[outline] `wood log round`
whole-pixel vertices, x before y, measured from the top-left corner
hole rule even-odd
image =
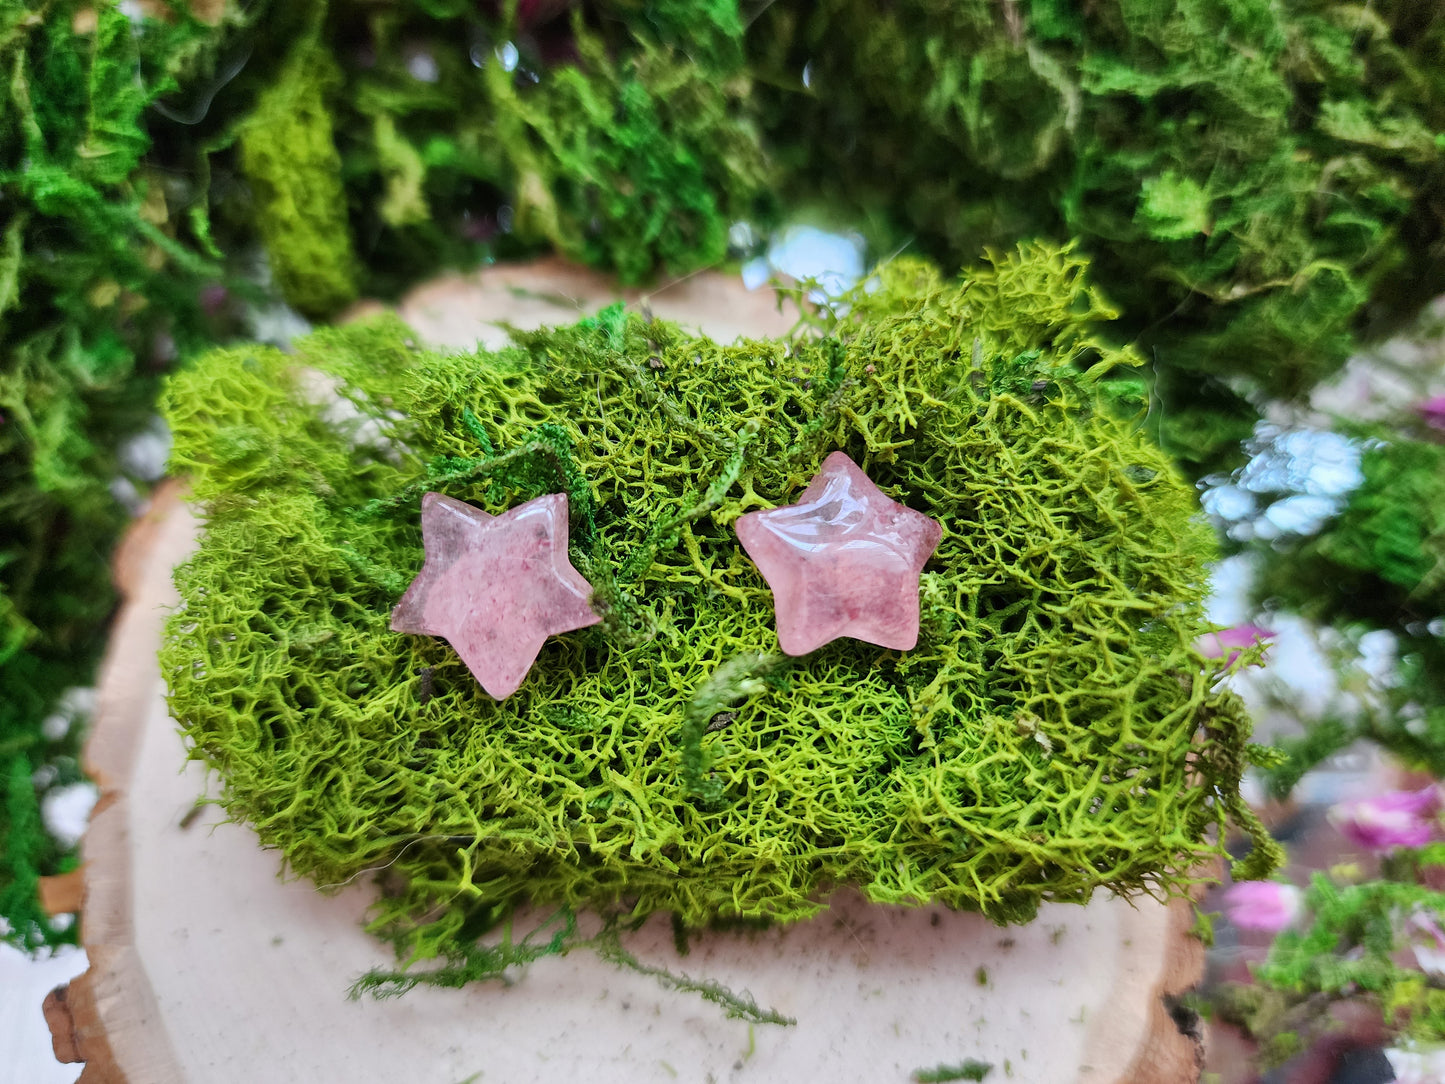
[[[653,919],[625,943],[645,963],[724,983],[797,1020],[795,1027],[750,1026],[687,994],[666,991],[646,976],[618,970],[587,952],[539,961],[515,982],[448,991],[421,988],[393,1001],[347,1001],[346,988],[361,972],[395,963],[359,926],[374,891],[364,878],[325,895],[309,882],[278,880],[279,856],[261,849],[246,826],[222,822],[216,806],[195,807],[216,785],[186,753],[166,706],[156,656],[166,612],[177,602],[170,571],[194,546],[199,527],[174,483],[164,487],[118,551],[117,578],[126,597],[102,672],[98,709],[85,760],[102,793],[84,843],[84,938],[91,969],[46,1002],[59,1058],[85,1061],[82,1084],[220,1084],[257,1081],[659,1081],[910,1080],[916,1071],[974,1060],[994,1065],[989,1078],[1046,1084],[1172,1084],[1199,1079],[1200,1042],[1177,1027],[1166,1002],[1199,980],[1203,958],[1186,905],[1102,898],[1086,907],[1048,904],[1028,927],[1001,928],[974,914],[875,906],[844,892],[815,920],[746,935],[717,933],[695,938],[690,955],[678,958],[666,920]],[[605,279],[547,260],[442,280],[412,294],[399,310],[426,340],[441,347],[501,342],[497,319],[522,327],[574,319],[617,297]],[[775,335],[794,323],[765,290],[748,294],[735,279],[704,274],[631,301],[728,341],[741,332]]]

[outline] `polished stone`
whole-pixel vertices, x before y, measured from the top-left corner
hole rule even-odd
[[[848,637],[903,651],[915,647],[919,636],[919,574],[943,536],[940,523],[887,497],[845,453],[836,451],[827,458],[796,504],[742,515],[736,523],[737,536],[773,592],[780,650],[790,655],[804,655],[839,637]]]
[[[568,557],[568,503],[565,494],[545,495],[497,516],[431,491],[422,498],[424,565],[393,611],[390,625],[394,631],[445,637],[484,688],[494,699],[503,699],[518,689],[548,637],[595,624],[601,619],[590,607],[591,586],[572,566]]]

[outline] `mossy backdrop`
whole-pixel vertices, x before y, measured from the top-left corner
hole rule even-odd
[[[881,227],[949,266],[981,246],[1041,235],[1083,238],[1099,280],[1119,303],[1151,362],[1170,373],[1169,396],[1185,412],[1170,447],[1186,458],[1208,450],[1190,415],[1201,383],[1239,378],[1275,396],[1295,396],[1341,364],[1361,328],[1439,293],[1445,120],[1445,15],[1436,7],[1405,2],[1360,5],[1311,0],[1113,0],[1087,5],[1051,0],[1000,4],[985,0],[906,0],[882,6],[848,0],[769,5],[750,39],[772,110],[765,112],[793,194],[820,194],[875,211]],[[819,133],[803,141],[786,138],[797,129]]]
[[[1391,324],[1440,287],[1445,17],[1428,4],[1190,0],[1171,5],[1112,0],[1079,11],[1068,3],[905,0],[893,4],[644,0],[258,0],[251,2],[0,0],[0,232],[0,777],[7,781],[0,823],[0,910],[12,917],[12,941],[54,937],[32,905],[34,878],[70,861],[37,833],[39,789],[20,784],[45,762],[74,777],[73,742],[46,743],[39,726],[59,690],[89,677],[111,605],[103,564],[124,517],[110,492],[117,442],[145,422],[159,373],[234,333],[244,301],[279,293],[309,317],[329,317],[357,295],[391,296],[435,270],[553,249],[631,281],[682,274],[729,258],[729,225],[743,218],[765,227],[803,208],[864,225],[878,253],[911,248],[950,270],[975,260],[983,244],[1078,237],[1122,315],[1107,337],[1140,350],[1155,406],[1147,421],[1168,454],[1197,472],[1226,459],[1254,420],[1253,392],[1296,394],[1333,369],[1360,335]]]
[[[445,356],[424,351],[393,321],[314,334],[291,357],[253,346],[212,353],[170,381],[163,401],[176,437],[174,467],[187,473],[209,524],[200,552],[177,573],[184,606],[170,621],[162,661],[172,707],[198,758],[217,771],[224,805],[299,873],[331,886],[384,867],[388,887],[373,917],[406,958],[467,957],[471,940],[524,902],[634,914],[671,911],[685,928],[729,918],[793,919],[812,913],[836,885],[855,884],[877,902],[940,901],[1007,921],[1028,920],[1042,900],[1086,901],[1097,889],[1168,894],[1188,885],[1230,821],[1248,829],[1258,845],[1244,872],[1268,870],[1279,854],[1238,796],[1250,727],[1242,706],[1195,649],[1213,542],[1190,490],[1138,425],[1143,404],[1102,375],[1142,360],[1098,335],[1111,312],[1084,282],[1082,260],[1042,246],[985,264],[949,285],[924,265],[900,259],[821,337],[720,346],[617,308],[569,328],[522,334],[505,351]],[[520,691],[501,703],[485,695],[445,641],[390,632],[389,613],[420,563],[419,496],[431,488],[497,513],[548,491],[570,493],[572,561],[596,587],[602,625],[550,640]],[[796,660],[777,655],[770,594],[731,530],[738,515],[795,498],[829,452],[843,448],[893,497],[943,522],[944,538],[923,576],[921,646],[901,653],[845,639]],[[342,421],[302,370],[324,372],[359,415]]]
[[[143,427],[154,408],[159,374],[178,356],[215,339],[200,305],[203,285],[220,274],[219,264],[185,223],[185,202],[170,202],[189,189],[149,162],[151,102],[176,87],[166,66],[186,34],[157,25],[141,37],[113,6],[103,4],[85,34],[74,33],[78,3],[29,4],[0,0],[0,232],[0,793],[0,914],[10,923],[4,939],[28,948],[74,935],[53,930],[36,899],[37,876],[61,872],[75,861],[41,829],[40,801],[47,789],[80,780],[76,754],[81,727],[58,739],[41,730],[64,688],[90,685],[113,602],[107,558],[127,513],[111,491],[119,440]],[[49,783],[31,783],[40,768],[51,768]]]

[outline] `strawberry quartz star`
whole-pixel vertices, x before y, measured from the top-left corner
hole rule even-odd
[[[907,650],[916,646],[919,633],[919,575],[942,537],[941,524],[886,497],[845,453],[830,453],[797,504],[744,514],[736,523],[737,536],[773,592],[779,645],[786,655],[804,655],[838,638],[847,636],[888,648]]]
[[[495,517],[470,505],[431,491],[421,499],[424,564],[391,615],[391,629],[400,632],[446,637],[488,694],[500,701],[518,689],[548,636],[596,624],[601,620],[588,604],[593,588],[572,566],[568,557],[568,503],[565,493],[542,496]]]

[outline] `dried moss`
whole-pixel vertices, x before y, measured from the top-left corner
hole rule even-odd
[[[1373,442],[1361,455],[1362,481],[1330,528],[1304,546],[1305,554],[1329,565],[1340,574],[1371,577],[1370,590],[1383,604],[1434,614],[1445,614],[1445,446],[1406,439]]]
[[[931,1068],[915,1070],[911,1078],[919,1084],[935,1084],[952,1081],[985,1081],[994,1065],[973,1059],[969,1059],[963,1062],[955,1064],[941,1064]]]
[[[556,209],[546,228],[547,239],[569,255],[591,265],[615,269],[624,281],[639,281],[661,268],[678,274],[724,260],[729,225],[748,214],[770,180],[755,129],[737,118],[747,90],[747,80],[735,77],[719,86],[714,72],[686,61],[681,53],[647,49],[621,65],[608,60],[600,41],[580,30],[577,37],[582,64],[553,71],[530,107],[508,94],[510,79],[492,75],[498,103],[512,106],[526,122],[526,155],[516,143],[506,145],[513,162],[536,162],[539,174],[517,177],[518,213]],[[551,206],[533,207],[532,194],[550,190]]]
[[[47,789],[76,781],[79,726],[63,738],[46,737],[41,725],[66,687],[89,684],[114,600],[107,564],[110,546],[126,515],[108,489],[117,472],[116,444],[143,425],[157,389],[156,369],[205,332],[198,297],[201,283],[216,271],[188,238],[175,187],[143,160],[152,144],[142,115],[153,99],[173,85],[169,67],[189,30],[181,25],[139,33],[114,5],[0,0],[0,407],[0,914],[9,924],[4,940],[27,947],[75,939],[51,925],[35,898],[36,878],[70,869],[75,856],[44,833],[37,809]],[[77,15],[93,7],[90,30],[75,31]]]
[[[769,4],[748,35],[769,132],[795,194],[816,200],[818,192],[871,213],[881,236],[907,240],[950,267],[984,245],[1025,237],[1080,238],[1153,364],[1191,374],[1167,405],[1188,406],[1202,375],[1242,378],[1271,395],[1298,395],[1345,360],[1358,333],[1383,314],[1406,314],[1445,285],[1440,257],[1442,148],[1435,134],[1445,129],[1445,20],[1439,10],[1399,1],[1363,6],[1327,0],[1190,0],[1169,4],[1114,0],[1083,6],[1049,0],[903,0],[883,6],[859,0]]]
[[[419,4],[334,6],[328,33],[349,43],[360,34],[366,44],[340,49],[346,84],[336,103],[340,141],[359,226],[382,284],[394,281],[398,264],[429,273],[441,262],[461,261],[545,244],[631,283],[663,272],[684,273],[724,258],[728,226],[765,205],[771,176],[748,100],[750,82],[741,66],[741,31],[734,4],[684,17],[683,5],[636,5],[627,18],[589,27],[579,11],[550,25],[548,38],[471,11],[438,17]]]
[[[272,273],[286,300],[301,313],[315,317],[332,315],[357,297],[357,268],[352,249],[340,160],[333,138],[332,117],[326,99],[340,88],[341,76],[325,49],[314,44],[297,49],[278,81],[262,94],[239,132],[239,164],[253,187],[256,223],[269,256]]]
[[[1096,395],[1098,373],[1139,359],[1098,339],[1100,305],[1071,255],[1040,248],[997,258],[956,285],[901,260],[823,338],[720,346],[613,308],[573,327],[519,335],[510,349],[447,357],[416,349],[397,323],[322,332],[299,344],[295,359],[261,347],[214,353],[169,382],[164,404],[176,434],[175,467],[189,473],[210,526],[199,554],[177,572],[185,608],[171,620],[162,659],[174,709],[197,757],[220,772],[225,803],[297,872],[330,886],[386,865],[389,886],[372,923],[411,959],[448,954],[467,968],[466,946],[523,901],[628,914],[671,911],[687,926],[731,916],[792,920],[815,912],[835,885],[855,884],[878,903],[942,902],[1022,922],[1045,900],[1085,901],[1096,891],[1171,893],[1189,882],[1226,815],[1246,822],[1261,843],[1247,873],[1268,869],[1278,854],[1237,796],[1249,727],[1241,706],[1193,649],[1212,541],[1166,459]],[[388,632],[388,612],[421,558],[414,494],[429,486],[496,512],[543,492],[581,484],[591,500],[574,504],[572,561],[597,586],[604,624],[551,640],[519,693],[499,704],[484,695],[444,641]],[[945,523],[944,539],[924,578],[924,640],[907,654],[844,640],[760,675],[755,662],[775,652],[770,596],[730,529],[742,511],[788,501],[833,448],[846,449],[889,494]],[[328,373],[362,418],[346,422],[315,397],[299,367]],[[685,742],[685,719],[725,704],[735,719]]]

